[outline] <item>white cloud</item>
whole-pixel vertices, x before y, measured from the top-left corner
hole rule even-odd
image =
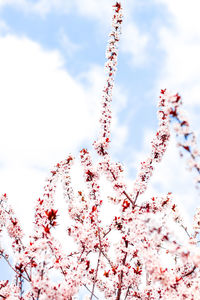
[[[4,155],[8,156],[8,151],[12,151],[13,143],[15,146],[15,151],[21,152],[31,150],[32,152],[22,154],[24,159],[29,158],[36,159],[40,156],[44,156],[41,161],[46,162],[48,155],[44,154],[48,150],[49,156],[57,149],[66,148],[66,139],[70,140],[70,149],[74,147],[80,140],[94,134],[94,127],[89,124],[94,122],[94,115],[89,114],[95,109],[94,105],[90,106],[91,111],[88,110],[88,104],[87,95],[81,85],[71,77],[69,73],[63,68],[63,62],[61,57],[58,52],[48,52],[43,50],[38,44],[33,42],[26,38],[19,38],[9,35],[0,39],[0,62],[1,66],[0,75],[0,79],[3,84],[0,93],[2,101],[1,110],[1,127],[6,129],[0,134],[5,145],[0,151],[5,151]]]
[[[102,34],[102,26],[109,28],[110,26],[112,15],[112,6],[116,3],[112,0],[76,0],[72,1],[68,0],[39,0],[34,2],[25,0],[0,0],[0,7],[3,7],[7,5],[10,5],[21,10],[26,13],[33,13],[38,14],[42,17],[44,17],[53,12],[53,13],[68,14],[73,12],[81,16],[94,20],[98,24],[99,22],[99,30],[97,34]],[[123,25],[123,32],[121,44],[121,51],[129,55],[131,63],[134,65],[141,65],[147,61],[147,49],[149,38],[147,34],[142,33],[138,26],[134,23],[132,19],[131,12],[134,6],[136,1],[129,0],[121,4],[124,8],[125,19],[129,21],[125,21]],[[69,53],[77,50],[77,46],[69,40],[68,36],[66,36],[62,30],[59,34],[61,43],[66,48]]]
[[[71,9],[73,6],[73,2],[68,0],[69,1],[57,0],[38,0],[40,1],[28,3],[28,5],[27,10],[31,12],[31,11],[39,14],[43,16],[53,11],[55,11],[63,13],[68,13]]]
[[[139,30],[139,28],[133,23],[131,22],[125,25],[123,29],[122,42],[121,48],[123,52],[128,54],[129,56],[130,54],[130,60],[133,65],[140,65],[147,61],[147,47],[149,39],[148,35],[146,34],[142,34]]]
[[[52,11],[57,11],[63,13],[68,13],[72,6],[72,2],[70,1],[56,0],[40,0],[36,1],[18,0],[0,0],[0,8],[5,6],[9,6],[10,5],[14,7],[22,10],[27,13],[36,13],[42,16],[44,16]]]
[[[0,0],[0,7],[5,7],[3,6],[11,5],[20,9],[26,12],[36,13],[44,16],[49,13],[53,11],[53,12],[57,11],[59,13],[68,13],[72,10],[79,13],[79,14],[97,19],[106,20],[105,16],[111,15],[111,9],[113,4],[113,0],[103,0],[99,1],[95,0],[73,0],[75,1],[67,0],[40,0],[36,1],[20,0]]]
[[[10,35],[4,37],[0,37],[0,75],[1,87],[0,91],[1,105],[1,115],[0,119],[1,139],[0,157],[4,164],[4,168],[0,171],[1,193],[7,192],[20,215],[21,208],[25,209],[31,206],[44,181],[44,173],[36,171],[35,167],[43,169],[48,168],[56,162],[66,157],[69,151],[74,151],[80,143],[84,140],[94,136],[96,128],[97,113],[95,106],[81,84],[74,80],[66,70],[64,70],[62,58],[58,52],[51,52],[45,51],[36,43],[26,38],[20,38]]]
[[[71,40],[68,36],[64,31],[64,29],[60,29],[58,36],[59,41],[61,45],[64,49],[65,52],[68,57],[70,57],[74,55],[79,49],[80,51],[81,46],[80,45],[73,42]]]
[[[9,30],[9,28],[7,24],[2,20],[0,20],[0,33],[1,35],[7,33]]]
[[[113,0],[103,0],[99,1],[95,0],[85,0],[81,1],[79,0],[75,0],[75,5],[79,13],[80,14],[84,16],[91,17],[89,18],[97,19],[103,22],[103,23],[107,22],[106,23],[110,22],[110,19],[112,14],[112,10]]]
[[[25,224],[29,221],[35,198],[40,196],[47,170],[55,163],[63,159],[70,152],[76,152],[85,146],[83,141],[89,141],[91,145],[98,131],[99,105],[104,78],[103,68],[92,65],[90,71],[83,75],[88,83],[85,87],[79,79],[73,78],[64,67],[64,62],[58,51],[46,51],[38,44],[25,37],[18,37],[11,34],[0,38],[0,76],[1,86],[0,93],[1,105],[0,120],[1,136],[0,159],[3,163],[0,173],[1,188],[0,193],[7,193],[18,214]],[[125,140],[126,134],[126,128],[120,126],[115,112],[113,131],[118,131],[114,136],[116,140],[121,139],[121,146]],[[119,103],[125,105],[126,99],[122,90],[117,86],[114,104],[114,111],[120,111]]]
[[[163,88],[166,87],[180,92],[184,97],[184,101],[188,107],[194,105],[200,105],[199,98],[200,90],[199,86],[200,68],[199,51],[200,53],[200,34],[199,30],[200,26],[200,21],[198,14],[200,7],[200,1],[194,0],[189,2],[185,0],[182,1],[178,0],[169,1],[163,0],[156,0],[156,2],[164,4],[167,8],[168,20],[170,20],[170,25],[161,27],[159,31],[160,35],[160,47],[165,52],[165,56],[160,73],[160,77],[158,81],[158,85]]]
[[[0,0],[0,8],[2,7],[11,5],[17,7],[23,7],[24,9],[28,6],[28,2],[25,0]]]
[[[167,7],[168,11],[171,15],[170,21],[178,28],[184,31],[184,34],[188,35],[188,34],[193,36],[193,35],[197,34],[199,37],[199,14],[200,4],[198,0],[186,1],[188,0],[154,0],[158,3],[162,3]]]

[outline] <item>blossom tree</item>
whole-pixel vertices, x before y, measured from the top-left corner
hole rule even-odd
[[[200,277],[199,273],[200,255],[198,244],[198,236],[200,229],[200,208],[196,211],[193,224],[193,230],[189,231],[170,192],[162,197],[155,196],[150,199],[142,200],[140,196],[146,191],[149,182],[156,166],[162,159],[170,139],[170,122],[173,123],[178,139],[178,146],[189,155],[189,166],[198,176],[195,182],[200,183],[199,173],[200,173],[199,154],[196,144],[196,138],[181,110],[182,99],[178,94],[172,95],[165,89],[161,90],[158,105],[158,129],[151,143],[151,151],[148,157],[139,166],[137,175],[131,190],[127,187],[123,166],[119,163],[113,162],[109,153],[109,147],[111,139],[110,129],[112,117],[111,103],[112,99],[112,92],[117,65],[118,47],[123,16],[120,2],[116,2],[113,8],[112,30],[110,34],[106,53],[107,61],[105,65],[106,77],[102,97],[102,104],[99,135],[93,145],[98,157],[94,162],[88,150],[84,148],[80,151],[80,160],[86,186],[85,190],[74,191],[71,180],[71,170],[75,158],[71,155],[54,166],[46,183],[43,196],[38,199],[35,208],[33,233],[27,240],[5,193],[1,196],[0,205],[0,232],[7,230],[12,245],[13,259],[8,254],[6,249],[0,248],[0,256],[14,272],[15,276],[12,282],[8,280],[0,281],[0,299],[75,299],[79,294],[80,289],[84,287],[88,294],[87,299],[143,299],[200,299]],[[72,238],[77,250],[71,251],[70,246],[67,252],[53,233],[57,225],[59,212],[55,205],[55,194],[58,181],[62,181],[66,206],[66,213],[72,222],[66,229],[66,236]],[[106,187],[100,183],[103,175],[114,191],[111,195],[102,198],[102,191]],[[108,202],[114,207],[112,219],[105,224],[103,217]],[[185,236],[176,234],[179,228]],[[54,274],[58,274],[55,281]]]

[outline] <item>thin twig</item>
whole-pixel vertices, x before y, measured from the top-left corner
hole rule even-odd
[[[185,231],[189,238],[191,237],[186,227],[182,224],[181,225],[181,226]]]
[[[88,288],[86,284],[83,284],[84,287],[91,293],[93,292]],[[94,293],[93,296],[97,299],[99,299]]]
[[[104,252],[103,250],[98,247],[98,248],[101,252],[103,255],[107,260],[111,267],[113,267],[113,263],[111,261]]]
[[[94,291],[97,279],[99,266],[100,262],[101,252],[101,250],[99,252],[99,254],[97,264],[97,265],[94,281],[91,295],[90,300],[92,300],[93,294],[94,296]],[[100,246],[100,248],[101,249],[102,249],[101,240],[99,226],[98,228],[98,234]]]
[[[182,278],[190,275],[194,272],[197,267],[195,265],[192,270],[182,276]]]
[[[20,277],[20,276],[25,280],[29,282],[29,280],[20,273],[17,271],[16,270],[10,263],[8,259],[1,253],[0,255],[4,258],[13,271]]]
[[[133,201],[130,197],[126,192],[127,191],[123,191],[123,193],[126,197],[131,203],[134,209],[135,203],[137,201]]]
[[[124,300],[126,300],[128,296],[130,288],[130,286],[129,286],[126,293]]]

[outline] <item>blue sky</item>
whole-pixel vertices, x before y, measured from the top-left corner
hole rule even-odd
[[[70,152],[77,154],[80,149],[87,146],[90,150],[98,131],[98,111],[104,79],[105,52],[110,25],[113,0],[47,0],[30,1],[26,0],[0,0],[0,106],[1,112],[0,125],[1,129],[0,162],[0,193],[7,192],[11,202],[26,229],[30,227],[30,218],[35,199],[40,195],[44,180],[50,167],[63,158]],[[139,161],[145,159],[150,149],[150,140],[157,127],[156,107],[160,89],[167,88],[182,95],[186,111],[193,127],[198,133],[199,127],[200,100],[199,102],[200,88],[199,82],[200,74],[200,23],[198,13],[200,6],[199,0],[128,0],[122,2],[124,7],[124,21],[120,46],[118,69],[113,100],[114,117],[113,122],[113,132],[112,155],[116,161],[121,161],[127,166],[129,179],[133,181]],[[171,144],[162,163],[157,169],[152,179],[148,194],[173,192],[181,207],[192,214],[198,200],[198,194],[193,187],[191,176],[185,169],[185,164],[179,158],[173,137]],[[5,277],[4,271],[0,271],[0,278]]]

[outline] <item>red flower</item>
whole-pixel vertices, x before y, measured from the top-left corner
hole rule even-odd
[[[68,163],[74,159],[70,156],[69,156],[67,160],[67,164]]]
[[[11,218],[11,221],[14,226],[18,225],[17,224],[17,220],[15,218],[15,220]]]
[[[127,200],[124,200],[122,205],[123,209],[123,213],[130,205],[130,201],[129,203]]]
[[[112,267],[112,270],[114,274],[114,276],[117,272],[116,273],[117,267]]]
[[[43,226],[45,233],[48,233],[46,234],[50,233],[50,230],[49,225],[44,226],[43,224]]]
[[[97,207],[95,206],[92,207],[92,212],[95,212],[97,209]]]
[[[183,147],[186,151],[190,152],[190,150],[189,146],[187,146],[183,145]]]
[[[86,270],[88,270],[90,265],[90,261],[88,260],[86,260]]]
[[[47,215],[48,219],[49,220],[51,225],[54,226],[56,225],[56,222],[52,222],[56,219],[57,215],[57,212],[58,210],[51,209],[50,211],[45,211],[46,215]]]
[[[166,89],[161,89],[161,94],[164,94],[166,91]]]
[[[141,267],[137,266],[136,270],[134,267],[133,269],[135,274],[141,275],[142,271],[143,270],[139,268]]]
[[[106,277],[110,277],[109,276],[110,269],[107,273],[107,271],[104,272],[104,276]]]
[[[176,96],[176,102],[180,102],[178,101],[182,98],[181,97],[178,93],[174,96]]]
[[[93,180],[93,178],[95,175],[89,170],[86,172],[87,176],[86,181],[88,182]]]
[[[117,3],[112,7],[116,7],[115,13],[116,11],[118,13],[119,12],[121,8],[121,4],[119,2],[115,2]]]
[[[37,267],[37,263],[33,260],[31,262],[31,267],[35,267],[33,268]]]
[[[172,206],[172,210],[175,212],[176,205],[175,204]]]
[[[42,200],[39,198],[38,200],[40,205],[42,205],[44,200]]]

